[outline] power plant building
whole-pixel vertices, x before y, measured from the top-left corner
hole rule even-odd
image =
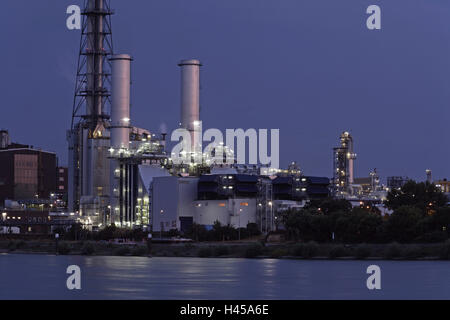
[[[83,15],[80,52],[72,117],[72,125],[66,136],[69,144],[68,195],[69,211],[77,214],[85,225],[93,229],[112,224],[123,227],[140,227],[162,232],[175,229],[186,233],[194,223],[211,227],[218,220],[221,224],[244,228],[250,223],[256,223],[262,232],[274,230],[277,208],[291,208],[303,206],[306,199],[329,196],[329,180],[325,178],[303,177],[295,164],[285,171],[261,173],[263,168],[242,166],[228,163],[223,164],[209,163],[206,155],[202,153],[201,137],[200,60],[190,59],[179,61],[181,83],[180,108],[180,128],[187,130],[191,139],[190,152],[185,163],[173,162],[173,154],[166,154],[166,132],[155,133],[134,126],[130,114],[131,99],[132,57],[127,54],[117,54],[113,52],[111,26],[111,10],[108,0],[87,0]]]

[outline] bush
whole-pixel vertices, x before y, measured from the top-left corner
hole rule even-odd
[[[109,249],[113,249],[115,246],[115,244],[111,242],[109,242],[106,244],[106,248]]]
[[[62,255],[66,255],[70,253],[71,249],[71,248],[67,243],[63,242],[61,243],[59,243],[57,249],[58,254]]]
[[[440,248],[440,252],[439,255],[440,259],[445,260],[450,260],[450,240],[447,240],[446,242],[442,244]]]
[[[297,256],[305,258],[311,258],[317,255],[319,247],[316,242],[311,241],[310,242],[298,245],[294,248],[294,253],[293,251],[294,256]]]
[[[16,248],[18,249],[22,249],[27,247],[27,243],[23,240],[21,240],[16,244]]]
[[[372,253],[370,247],[364,244],[360,244],[356,249],[355,257],[358,259],[363,259],[368,258],[371,254]]]
[[[211,248],[207,247],[208,248],[201,248],[198,252],[198,257],[205,258],[212,256],[212,252]]]
[[[9,241],[8,245],[7,246],[8,250],[11,251],[15,251],[17,247],[17,245],[15,241]]]
[[[252,246],[247,248],[245,252],[245,258],[254,258],[262,255],[263,253],[263,248],[259,245],[254,245]]]
[[[334,259],[340,257],[346,256],[347,255],[347,251],[346,248],[340,245],[336,246],[333,246],[329,252],[328,255],[329,258]]]
[[[148,248],[144,246],[138,246],[134,248],[133,249],[131,252],[132,255],[135,256],[142,256],[147,254],[148,252]]]
[[[83,245],[81,250],[81,254],[86,255],[92,255],[95,251],[94,245],[92,243],[88,242]]]
[[[214,249],[214,256],[224,256],[229,255],[229,248],[224,246],[219,246]]]
[[[286,249],[278,248],[270,252],[270,257],[273,258],[278,258],[289,255],[288,254],[288,251]]]
[[[424,252],[423,251],[420,247],[416,246],[408,246],[402,251],[402,255],[404,258],[411,259],[416,259],[424,256]]]
[[[442,231],[433,231],[435,232],[426,233],[416,238],[415,241],[422,243],[422,242],[429,243],[438,243],[443,242],[448,239],[448,236],[446,232]]]
[[[395,242],[390,244],[386,247],[384,254],[384,257],[388,259],[392,259],[400,257],[402,252],[401,253],[401,249],[398,243]]]
[[[123,256],[131,254],[130,253],[130,248],[127,246],[120,246],[120,247],[114,250],[114,254],[119,256]]]

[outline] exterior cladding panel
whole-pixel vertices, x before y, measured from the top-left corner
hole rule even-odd
[[[153,180],[153,193],[152,197],[153,201],[152,208],[152,219],[153,231],[157,232],[162,231],[168,231],[181,228],[181,220],[191,217],[194,218],[194,209],[193,204],[197,195],[198,178],[183,178],[171,176],[168,177],[155,177]]]

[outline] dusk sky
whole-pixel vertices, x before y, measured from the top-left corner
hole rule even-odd
[[[354,137],[358,158],[355,163],[356,176],[368,176],[370,169],[377,168],[381,176],[404,175],[421,180],[425,180],[425,169],[432,169],[434,179],[450,178],[450,133],[450,1],[445,0],[122,0],[112,0],[114,45],[114,53],[129,53],[135,58],[132,67],[132,124],[158,132],[164,122],[170,130],[176,128],[179,121],[180,70],[176,63],[185,58],[199,58],[204,65],[201,75],[201,117],[205,128],[279,128],[281,166],[296,160],[307,175],[332,176],[332,148],[337,146],[340,133],[348,129]],[[13,141],[56,152],[62,165],[67,165],[66,131],[70,126],[80,31],[69,31],[66,27],[66,8],[72,4],[83,5],[81,0],[50,0],[28,1],[2,0],[0,14],[0,25],[2,74],[0,78],[1,106],[0,128],[8,129]],[[382,30],[370,32],[366,27],[366,8],[373,3],[382,8]]]

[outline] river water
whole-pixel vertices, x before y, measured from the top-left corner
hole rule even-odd
[[[229,299],[233,300],[264,299],[450,299],[450,262],[444,261],[323,261],[260,259],[202,258],[172,258],[71,256],[0,254],[0,299]],[[66,284],[69,275],[65,272],[69,265],[78,265],[81,270],[81,290],[68,290]],[[366,284],[368,276],[367,267],[374,264],[381,268],[381,290],[368,290]]]

